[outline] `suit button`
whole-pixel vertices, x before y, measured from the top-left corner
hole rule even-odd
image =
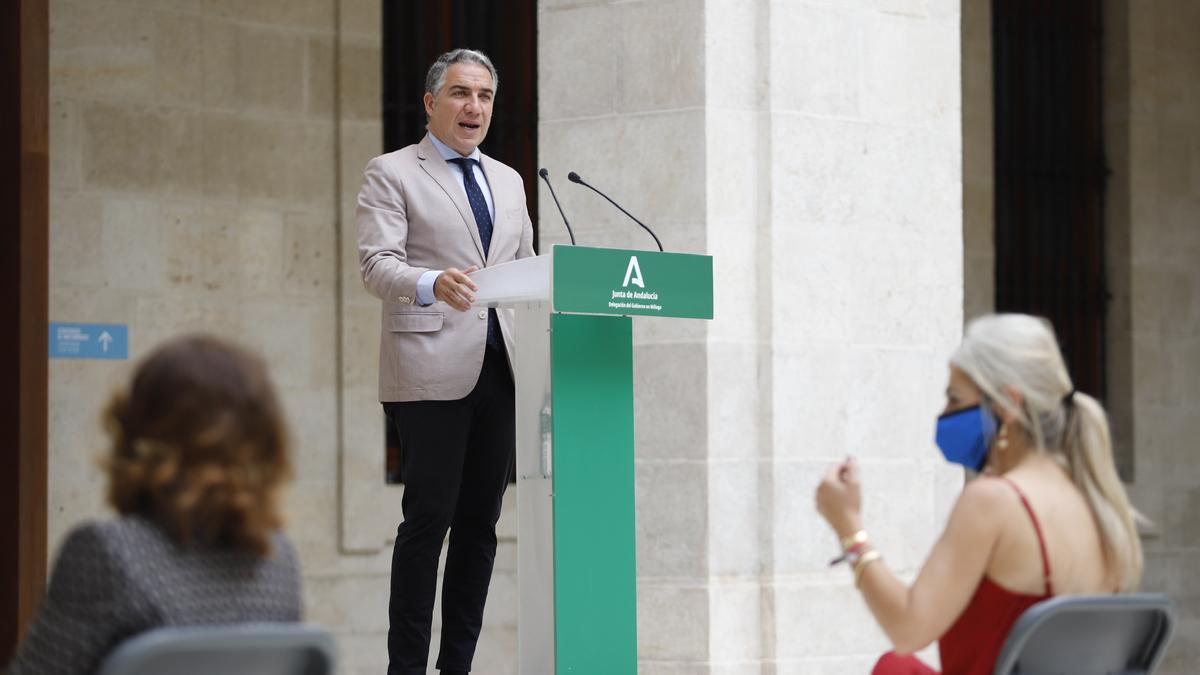
[[[482,320],[487,318],[487,310],[480,310],[478,313],[478,318]]]

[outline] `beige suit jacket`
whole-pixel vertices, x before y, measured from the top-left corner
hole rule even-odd
[[[489,251],[485,258],[477,226],[460,179],[426,136],[420,143],[374,158],[368,163],[357,202],[358,251],[362,276],[367,289],[383,301],[380,353],[380,401],[453,400],[465,397],[474,388],[482,367],[487,333],[486,310],[476,308],[462,313],[439,301],[425,308],[416,304],[416,285],[423,272],[449,268],[486,267],[533,255],[533,234],[522,181],[515,170],[482,154],[481,165],[491,191],[495,216]],[[513,310],[497,310],[511,364]]]

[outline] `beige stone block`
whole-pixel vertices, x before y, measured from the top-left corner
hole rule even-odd
[[[910,18],[928,18],[930,10],[930,6],[934,0],[864,0],[861,4],[868,10],[891,16],[898,16]]]
[[[777,458],[807,458],[835,461],[851,450],[846,448],[847,420],[849,413],[852,364],[853,353],[837,344],[820,341],[799,346],[776,349],[769,366],[772,376],[772,449]],[[812,383],[821,383],[819,394],[813,389]]]
[[[959,338],[961,327],[962,295],[962,253],[956,233],[943,231],[943,236],[925,236],[893,227],[873,228],[811,226],[781,230],[776,234],[774,254],[787,257],[773,262],[776,275],[776,346],[816,340],[855,341],[869,335],[871,343],[922,348],[929,344],[940,345],[946,354]],[[803,269],[806,274],[792,274],[783,270]],[[908,270],[902,277],[893,272],[898,269]]]
[[[516,627],[490,626],[485,623],[477,645],[472,668],[473,672],[501,675],[518,675],[517,653]],[[432,669],[434,661],[431,655],[431,667],[427,675],[433,675],[437,672]],[[438,638],[434,637],[430,644],[438,644]]]
[[[239,288],[238,279],[242,272],[239,264],[242,252],[239,245],[242,233],[239,229],[239,213],[232,207],[220,205],[207,206],[194,203],[169,203],[163,205],[164,234],[166,254],[165,266],[168,281],[172,286],[210,291],[235,290]],[[247,235],[249,243],[261,243],[262,236]]]
[[[337,672],[347,675],[377,675],[381,672],[386,672],[388,663],[387,644],[387,628],[386,623],[376,630],[368,632],[335,632],[338,653]]]
[[[243,335],[241,314],[237,306],[214,294],[205,296],[192,294],[175,293],[159,295],[143,294],[136,296],[134,313],[130,324],[137,325],[136,336],[131,335],[131,341],[148,348],[170,338],[189,333],[200,332],[222,336],[242,344],[248,344]]]
[[[381,320],[381,305],[376,301],[365,306],[342,307],[341,324],[343,344],[343,361],[341,370],[344,386],[370,389],[378,385]]]
[[[285,215],[282,247],[284,288],[289,292],[325,297],[334,292],[336,236],[331,217],[324,217],[306,212],[296,212]]]
[[[79,190],[81,175],[81,151],[78,104],[72,99],[54,99],[50,101],[49,120],[49,145],[50,161],[49,178],[50,190]]]
[[[330,484],[338,469],[337,442],[337,408],[334,387],[330,385],[308,388],[287,388],[280,392],[290,438],[296,480],[302,482],[315,482],[324,481]],[[330,516],[330,522],[336,529],[336,520]],[[331,484],[328,489],[332,492],[334,488]]]
[[[310,577],[306,578],[306,612],[308,620],[349,632],[367,631],[374,632],[387,625],[389,589],[388,577],[384,576],[350,577]]]
[[[705,104],[711,114],[722,109],[762,110],[766,101],[768,88],[767,75],[762,66],[763,46],[760,36],[768,30],[768,9],[762,3],[748,3],[737,0],[709,0],[704,6],[705,34]]]
[[[827,569],[829,559],[836,554],[839,547],[837,537],[815,510],[814,501],[815,489],[826,472],[837,460],[800,461],[777,459],[770,468],[770,474],[764,487],[770,491],[766,497],[771,506],[770,521],[764,524],[769,533],[761,538],[772,543],[770,551],[763,554],[769,559],[772,573],[776,576],[823,572]],[[872,535],[880,527],[872,523]]]
[[[552,171],[558,183],[567,171],[574,170],[652,227],[667,223],[704,223],[706,205],[703,171],[703,149],[697,141],[704,135],[704,114],[699,109],[674,113],[580,120],[539,124],[539,162]],[[618,236],[626,232],[630,241],[640,247],[653,244],[649,237],[603,199],[580,186],[569,186],[558,191],[563,207],[574,222],[580,223],[577,234],[590,231]]]
[[[90,285],[76,285],[58,284],[52,280],[49,292],[49,319],[54,322],[136,323],[136,306],[141,294],[102,288]],[[137,359],[153,342],[148,341],[139,329],[130,336],[130,358]],[[64,360],[64,362],[84,363],[78,360]],[[112,366],[116,362],[105,362]]]
[[[551,120],[612,114],[616,108],[619,94],[617,65],[619,36],[617,9],[605,4],[546,11],[538,16],[539,53],[538,84],[538,115],[541,120]],[[504,106],[503,90],[498,93],[498,105]],[[580,86],[580,82],[588,82],[587,86]]]
[[[291,33],[253,28],[242,28],[237,34],[237,73],[235,91],[239,101],[245,102],[249,107],[284,112],[293,112],[304,109],[305,65],[305,50],[307,42],[305,38]]]
[[[1172,548],[1184,548],[1195,549],[1200,548],[1200,485],[1193,484],[1187,486],[1166,488],[1166,518],[1163,529],[1165,546]]]
[[[244,200],[287,203],[293,210],[298,203],[306,208],[332,208],[334,197],[333,141],[334,127],[328,123],[242,118],[225,115],[207,115],[204,119],[203,171],[205,196],[237,196]]]
[[[800,112],[808,114],[855,117],[860,113],[859,85],[862,75],[864,53],[871,43],[864,43],[862,15],[846,11],[842,6],[815,6],[797,3],[778,4],[772,11],[771,26],[773,30],[771,55],[772,109]]]
[[[50,16],[50,78],[51,94],[57,96],[105,98],[115,100],[147,100],[153,95],[155,82],[155,16],[141,9],[112,4],[69,0],[55,0]]]
[[[759,294],[769,276],[769,271],[760,267],[758,238],[755,224],[743,221],[709,221],[709,249],[713,254],[713,319],[703,326],[708,337],[715,341],[738,342],[755,341],[766,328],[761,320],[759,302],[766,302],[765,291]]]
[[[332,117],[334,113],[336,66],[333,40],[325,37],[308,39],[306,47],[306,110],[311,114],[323,117]]]
[[[518,598],[517,575],[515,571],[494,570],[490,581],[487,600],[484,611],[484,620],[485,630],[494,630],[506,628],[513,629],[517,628],[517,612]]]
[[[869,673],[878,659],[886,649],[882,649],[878,654],[797,659],[777,659],[775,673],[779,675],[836,675],[842,673]],[[931,659],[923,659],[927,664],[931,664]]]
[[[85,288],[90,292],[107,285],[102,247],[103,233],[102,221],[103,199],[97,195],[53,190],[51,194],[49,208],[49,284],[52,289],[73,286]],[[55,307],[51,304],[52,313]]]
[[[204,197],[210,200],[217,198],[236,198],[239,193],[239,161],[246,150],[242,144],[243,130],[247,123],[232,114],[211,113],[203,116],[201,120],[202,131],[205,141],[201,150],[202,172],[203,179],[202,184]]]
[[[707,574],[708,564],[704,552],[707,548],[707,510],[706,465],[696,462],[645,463],[639,461],[635,466],[636,477],[635,496],[637,519],[637,566],[639,577],[698,577]]]
[[[339,89],[336,94],[340,103],[342,116],[347,120],[360,121],[379,121],[382,116],[382,55],[380,47],[342,43],[339,55],[340,74]]]
[[[859,93],[860,113],[867,119],[892,124],[914,125],[957,131],[961,106],[961,60],[959,26],[953,23],[918,21],[886,15],[873,15],[862,22],[862,38],[865,50]]]
[[[353,35],[357,42],[366,39],[382,40],[382,12],[383,4],[372,0],[342,0],[337,3],[340,13],[340,29],[343,35]]]
[[[634,394],[636,456],[639,460],[652,459],[703,459],[707,453],[707,376],[705,347],[699,345],[649,345],[636,348],[634,362],[635,381]]]
[[[313,386],[312,366],[314,361],[312,330],[312,315],[316,310],[312,304],[295,301],[284,304],[267,298],[242,301],[241,305],[243,330],[243,341],[255,348],[263,355],[279,386],[305,388]]]
[[[1200,174],[1192,174],[1193,145],[1188,141],[1200,126],[1194,115],[1187,116],[1160,112],[1155,119],[1159,140],[1154,167],[1158,176],[1158,187],[1169,201],[1197,193],[1196,183],[1200,181]],[[1197,216],[1193,213],[1188,221],[1193,225],[1197,224]]]
[[[385,485],[383,481],[383,412],[376,401],[369,408],[364,401],[347,401],[361,403],[350,413],[350,403],[345,403],[343,409],[345,417],[343,444],[343,480],[341,509],[343,546],[350,551],[376,551],[394,539],[401,512],[402,488]],[[360,439],[352,436],[350,432],[357,432],[366,438]],[[374,424],[368,423],[376,414],[378,422]],[[349,424],[357,424],[357,428],[351,429]]]
[[[209,18],[202,23],[200,36],[202,47],[201,62],[202,66],[201,85],[203,100],[206,105],[224,108],[232,108],[238,106],[237,91],[239,74],[238,61],[238,47],[239,29],[237,24],[231,21]]]
[[[770,552],[762,550],[766,524],[760,522],[761,507],[760,503],[762,479],[760,462],[754,459],[736,461],[715,461],[710,464],[708,480],[709,503],[708,507],[709,539],[707,551],[702,553],[709,561],[711,574],[733,577],[742,576],[755,576],[761,571],[764,558]]]
[[[846,446],[847,453],[860,458],[934,460],[941,457],[934,443],[935,420],[945,407],[944,391],[948,381],[950,349],[936,353],[931,349],[897,349],[865,347],[851,353],[849,374]]]
[[[681,661],[705,661],[708,656],[709,618],[709,601],[707,588],[700,584],[686,586],[662,585],[655,583],[643,583],[638,586],[637,601],[638,653],[639,659]]]
[[[711,109],[707,110],[705,147],[706,157],[705,177],[707,193],[714,197],[707,200],[709,220],[709,235],[714,241],[735,239],[754,240],[754,226],[733,228],[720,227],[722,221],[734,221],[750,226],[756,218],[766,188],[765,175],[770,170],[762,165],[766,154],[760,150],[759,137],[765,139],[767,130],[763,113],[751,111]]]
[[[763,348],[756,343],[709,343],[708,350],[706,387],[708,392],[707,454],[710,459],[756,459],[763,453],[762,442],[769,439],[764,422],[768,417],[763,408],[764,399],[768,394],[769,378],[759,372],[760,359]]]
[[[335,20],[335,3],[331,0],[257,0],[253,2],[244,2],[240,0],[209,0],[208,11],[213,14],[225,18],[253,24],[265,24],[281,28],[298,28],[318,32],[332,32]]]
[[[781,663],[802,659],[827,658],[846,659],[852,656],[868,658],[868,664],[891,647],[853,586],[851,575],[843,569],[837,569],[830,579],[836,579],[836,585],[780,584],[775,587],[773,598],[775,610],[776,654]],[[818,662],[791,663],[778,672],[796,673],[819,672]],[[825,672],[869,672],[869,669],[853,670],[848,669]],[[846,661],[837,664],[845,669]]]
[[[103,209],[102,224],[103,229],[102,244],[99,253],[103,256],[106,284],[112,287],[147,292],[162,291],[166,278],[164,261],[166,252],[163,218],[157,202],[143,199],[124,199],[116,197],[105,200]]]
[[[162,12],[145,12],[154,18],[154,62],[155,96],[158,100],[175,104],[186,102],[200,103],[204,100],[205,59],[203,21],[199,16]]]
[[[617,19],[617,111],[622,112],[691,108],[704,104],[704,14],[702,0],[665,0],[660,2],[640,2],[616,5]]]
[[[763,609],[764,589],[756,580],[738,579],[711,583],[709,589],[709,601],[708,614],[711,625],[709,637],[709,655],[714,662],[737,663],[753,662],[763,654],[763,622],[767,614]]]
[[[281,503],[284,520],[284,529],[295,545],[301,558],[302,568],[307,575],[326,572],[329,560],[336,543],[337,518],[336,503],[336,484],[330,479],[331,473],[313,480],[303,478],[297,472],[296,477],[285,486]],[[292,459],[297,459],[295,451]]]
[[[199,118],[190,113],[160,108],[140,108],[102,103],[86,104],[82,111],[83,175],[85,187],[152,191],[166,195],[199,194],[201,188],[202,150],[204,141]]]
[[[1154,4],[1147,13],[1152,14],[1155,31],[1155,47],[1162,51],[1196,55],[1200,52],[1200,47],[1196,39],[1197,31],[1200,31],[1200,4],[1190,0],[1166,0]],[[1144,6],[1139,6],[1139,11],[1147,11]],[[1192,70],[1200,70],[1200,65]]]

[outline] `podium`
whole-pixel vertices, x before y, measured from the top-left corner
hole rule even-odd
[[[547,254],[482,269],[471,275],[479,287],[474,305],[515,309],[513,370],[516,390],[516,451],[518,542],[518,667],[522,675],[635,675],[637,669],[634,434],[632,316],[712,319],[713,266],[711,256],[557,245]]]

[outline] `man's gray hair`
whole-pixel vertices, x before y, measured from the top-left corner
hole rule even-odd
[[[491,75],[493,94],[498,88],[498,73],[489,58],[482,51],[460,48],[441,54],[429,69],[425,83],[425,91],[436,96],[444,84],[446,72],[450,65],[461,63],[466,63],[480,65],[488,69]]]

